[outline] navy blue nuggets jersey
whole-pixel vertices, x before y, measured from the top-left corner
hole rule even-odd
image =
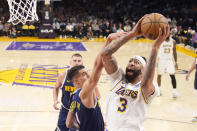
[[[103,117],[101,111],[99,102],[97,101],[94,108],[88,108],[83,105],[79,96],[81,89],[79,89],[75,94],[70,108],[73,112],[79,125],[80,129],[79,131],[104,131],[104,122]]]
[[[62,99],[61,97],[62,106],[60,110],[58,121],[57,129],[55,130],[62,131],[75,131],[70,129],[67,128],[65,123],[66,121],[68,112],[70,107],[71,101],[71,96],[72,92],[74,92],[76,90],[73,84],[68,80],[67,74],[68,70],[66,73],[66,75],[62,84]]]
[[[70,82],[67,76],[67,72],[68,72],[67,70],[66,75],[64,81],[62,85],[62,99],[61,100],[64,107],[64,108],[69,109],[71,101],[70,98],[72,96],[70,96],[72,92],[74,92],[76,89],[71,81]]]

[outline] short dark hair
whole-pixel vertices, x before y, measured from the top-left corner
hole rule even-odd
[[[72,81],[73,78],[78,74],[79,70],[86,68],[82,65],[78,65],[73,67],[68,71],[67,76],[70,81]]]
[[[71,56],[74,57],[72,56],[80,57],[82,58],[82,55],[78,53],[76,53]]]

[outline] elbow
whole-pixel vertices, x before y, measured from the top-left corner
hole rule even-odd
[[[106,56],[106,51],[105,50],[106,46],[100,53],[100,54],[102,58]]]

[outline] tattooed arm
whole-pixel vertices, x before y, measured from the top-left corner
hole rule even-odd
[[[141,86],[143,93],[146,99],[147,98],[148,98],[154,93],[155,89],[152,83],[153,83],[154,74],[155,72],[156,60],[159,48],[160,48],[161,43],[165,40],[169,33],[169,26],[165,27],[167,28],[162,29],[160,28],[159,32],[159,36],[157,38],[154,42],[152,46],[152,50],[150,56],[150,57],[145,68],[144,73],[142,77]]]
[[[135,36],[134,35],[133,32],[129,32],[129,33],[122,36],[116,40],[112,42],[106,47],[103,49],[105,50],[103,50],[101,55],[102,55],[103,64],[107,73],[110,74],[114,73],[118,68],[116,59],[114,59],[116,58],[111,55],[115,52],[124,44],[131,38]],[[115,33],[114,35],[116,35]]]
[[[104,49],[101,54],[102,56],[103,64],[105,69],[108,74],[111,74],[115,72],[118,68],[116,60],[112,55],[123,45],[128,41],[133,38],[137,37],[137,36],[141,35],[141,33],[140,26],[142,21],[144,17],[142,17],[138,22],[131,32],[129,32],[126,34],[122,34],[114,33],[109,35],[108,37],[108,38],[112,37],[110,35],[112,35],[114,39],[111,39],[110,44],[106,47]],[[112,40],[116,39],[115,41],[111,42]]]

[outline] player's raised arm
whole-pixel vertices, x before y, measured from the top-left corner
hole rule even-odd
[[[142,17],[138,22],[131,32],[119,34],[110,34],[114,36],[111,38],[116,38],[116,40],[112,42],[107,46],[104,49],[101,54],[102,56],[103,64],[105,69],[108,74],[111,74],[115,72],[118,68],[116,60],[112,55],[123,45],[128,41],[131,39],[132,39],[140,35],[141,35],[140,25],[144,17]],[[111,35],[107,36],[110,37],[110,36]]]
[[[94,94],[92,93],[94,90],[100,77],[103,66],[101,58],[100,53],[99,53],[95,61],[92,72],[88,80],[84,83],[80,96],[82,99],[86,97],[88,97],[89,93],[90,95]]]
[[[90,76],[86,82],[84,83],[80,96],[82,100],[84,105],[88,106],[89,105],[89,101],[93,100],[91,98],[93,97],[94,93],[93,91],[95,91],[96,94],[94,95],[98,96],[98,89],[95,89],[98,82],[101,75],[102,67],[103,69],[103,64],[101,56],[101,51],[97,56],[95,61],[94,64],[92,72]],[[108,38],[107,41],[105,44],[103,48],[105,47],[112,41],[113,37],[112,35],[109,40]],[[90,105],[92,105],[91,103]]]
[[[160,27],[159,31],[159,35],[155,41],[154,42],[152,46],[152,48],[149,59],[145,68],[144,73],[142,77],[141,87],[144,95],[145,95],[146,99],[154,93],[155,89],[153,85],[153,81],[155,70],[156,60],[158,52],[159,49],[162,42],[166,39],[169,34],[169,26],[166,27],[162,29]]]
[[[81,92],[80,96],[83,102],[83,104],[87,106],[89,106],[85,104],[87,103],[88,104],[91,99],[93,96],[93,91],[95,91],[95,87],[100,77],[103,66],[102,58],[101,57],[101,53],[103,52],[100,52],[97,57],[94,64],[92,72],[89,79],[85,82]],[[124,32],[122,33],[113,33],[109,35],[105,44],[103,48],[104,48],[109,45],[112,41],[112,40],[116,39],[125,34],[128,34]],[[85,100],[85,98],[87,98],[90,100]],[[84,102],[83,100],[84,98]]]

